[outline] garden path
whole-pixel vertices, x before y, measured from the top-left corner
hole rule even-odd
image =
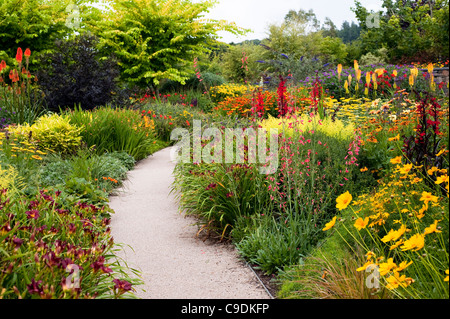
[[[211,241],[203,241],[196,237],[197,227],[192,217],[185,217],[179,213],[174,195],[168,193],[173,179],[172,173],[174,166],[170,159],[170,148],[166,148],[139,162],[134,169],[128,173],[128,177],[118,195],[110,197],[110,206],[116,213],[112,215],[111,228],[114,242],[128,245],[118,254],[127,262],[130,267],[138,269],[142,272],[143,286],[137,286],[136,296],[147,299],[265,299],[270,298],[250,268],[238,259],[237,251],[230,245],[226,245]]]

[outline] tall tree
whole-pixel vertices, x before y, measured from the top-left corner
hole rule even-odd
[[[333,22],[329,17],[326,17],[321,29],[322,31],[323,36],[334,37],[338,37],[338,30],[336,26]]]
[[[340,31],[339,29],[337,33],[339,38],[340,37],[343,41],[343,42],[347,44],[352,42],[358,39],[360,35],[361,29],[359,25],[352,21],[351,25],[348,21],[344,21],[342,25]]]
[[[192,65],[195,57],[210,50],[208,46],[217,36],[217,31],[226,31],[236,34],[245,34],[247,30],[239,28],[233,23],[222,21],[202,19],[204,13],[214,6],[215,2],[208,0],[194,3],[189,0],[114,0],[112,4],[113,10],[109,12],[102,21],[92,27],[101,39],[100,44],[103,49],[117,57],[122,70],[122,79],[142,87],[157,87],[162,78],[184,83],[192,73]]]
[[[347,55],[345,47],[340,38],[335,38],[332,33],[335,31],[335,26],[330,19],[326,19],[324,26],[321,27],[320,22],[312,10],[306,11],[301,9],[298,11],[290,10],[281,25],[273,24],[269,26],[269,35],[268,44],[273,50],[288,55],[291,60],[298,60],[305,56],[311,58],[321,58],[325,62],[334,62],[343,58]],[[269,55],[271,51],[267,51],[265,58],[270,59]]]

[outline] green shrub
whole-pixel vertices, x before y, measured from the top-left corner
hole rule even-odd
[[[122,152],[106,153],[101,155],[97,155],[87,150],[80,150],[76,155],[66,158],[55,155],[47,157],[43,166],[39,169],[40,182],[43,187],[53,187],[63,189],[69,194],[79,196],[89,200],[89,202],[93,202],[97,199],[103,201],[107,195],[112,193],[114,189],[122,184],[122,180],[126,178],[127,171],[133,167],[134,159],[126,153]]]
[[[43,55],[40,59],[40,68],[37,74],[40,85],[45,94],[45,98],[49,109],[53,111],[57,111],[61,108],[73,108],[78,105],[87,110],[113,102],[113,98],[120,96],[120,88],[117,80],[120,74],[119,68],[117,62],[112,57],[108,57],[101,60],[102,56],[96,46],[99,40],[94,36],[86,34],[81,34],[72,39],[56,40],[53,52],[49,54]],[[114,102],[124,102],[123,97],[121,101]]]
[[[103,107],[90,111],[83,111],[79,108],[65,113],[72,122],[84,129],[81,133],[83,142],[94,149],[96,153],[100,155],[106,152],[124,151],[133,157],[137,160],[141,160],[154,152],[158,145],[155,145],[155,137],[153,120],[141,114],[137,111],[129,109],[114,109],[110,107]]]
[[[130,170],[134,167],[136,162],[134,158],[130,155],[125,152],[121,151],[120,152],[116,151],[112,152],[104,154],[104,158],[118,159],[123,166]]]
[[[310,236],[317,237],[310,232],[312,230],[307,221],[298,214],[289,216],[282,219],[277,219],[268,212],[266,210],[264,216],[259,218],[260,223],[258,227],[252,231],[242,240],[236,244],[239,253],[250,262],[257,265],[256,267],[267,274],[275,273],[283,269],[285,266],[299,264],[304,256],[311,248],[314,242]]]
[[[212,229],[217,231],[223,235],[228,234],[233,228],[240,217],[252,215],[263,210],[267,203],[267,194],[263,191],[257,191],[266,188],[263,174],[262,176],[257,169],[246,165],[236,164],[232,165],[228,164],[216,164],[206,165],[185,164],[176,166],[174,189],[183,194],[180,198],[180,209],[197,216]]]
[[[361,57],[359,61],[360,64],[364,66],[365,65],[378,64],[382,64],[386,63],[387,56],[386,55],[387,50],[385,49],[380,49],[375,52],[376,53],[369,52]]]
[[[165,93],[170,92],[177,92],[189,90],[194,90],[205,91],[205,85],[207,89],[213,86],[221,85],[225,83],[225,79],[221,76],[210,72],[202,72],[201,77],[202,81],[200,82],[196,75],[191,76],[186,82],[184,86],[178,82],[174,81],[167,81],[162,84],[160,91]]]
[[[43,148],[51,150],[63,154],[70,154],[75,152],[81,145],[81,134],[82,128],[72,124],[67,116],[63,116],[56,114],[45,115],[37,119],[37,121],[31,126],[32,138],[37,141],[38,145]]]
[[[37,143],[41,149],[48,150],[66,155],[69,154],[73,154],[81,145],[81,134],[82,128],[72,124],[67,116],[63,116],[56,114],[52,114],[50,115],[44,115],[37,119],[35,123],[31,126],[26,123],[22,125],[13,126],[9,126],[8,130],[13,136],[17,136],[20,141],[30,140]]]

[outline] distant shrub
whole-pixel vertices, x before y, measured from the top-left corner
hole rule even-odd
[[[185,85],[183,85],[178,82],[169,80],[162,84],[160,91],[163,92],[169,92],[187,90],[204,90],[205,86],[209,89],[210,87],[224,84],[226,81],[222,76],[209,72],[205,72],[201,74],[201,83],[195,74],[186,81]]]
[[[359,61],[361,65],[382,64],[386,63],[387,58],[386,53],[386,49],[383,48],[378,50],[375,53],[369,52],[361,57]]]

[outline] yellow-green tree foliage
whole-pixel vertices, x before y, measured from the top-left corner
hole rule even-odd
[[[105,12],[105,16],[98,24],[91,26],[94,31],[101,39],[100,45],[106,52],[115,54],[120,62],[123,80],[144,87],[157,86],[162,79],[167,79],[183,83],[192,73],[193,58],[208,51],[212,40],[217,39],[217,31],[226,31],[241,35],[247,31],[239,28],[235,24],[220,20],[203,19],[204,13],[214,6],[215,2],[210,0],[194,3],[189,0],[116,0],[111,3],[113,10]]]

